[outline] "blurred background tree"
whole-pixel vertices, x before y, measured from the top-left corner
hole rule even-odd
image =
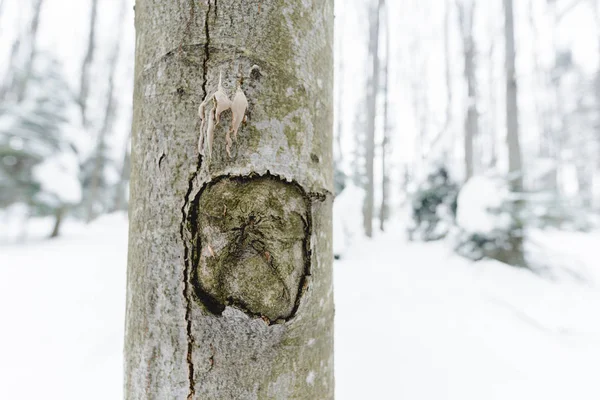
[[[133,45],[132,3],[126,0],[107,2],[95,0],[73,3],[50,0],[29,0],[21,2],[0,2],[0,58],[4,61],[0,67],[0,208],[9,214],[20,214],[25,222],[29,217],[52,216],[54,222],[48,233],[52,237],[59,235],[62,221],[69,217],[89,222],[105,212],[127,209],[129,166],[129,148],[128,144],[131,116]],[[52,19],[68,14],[70,22],[62,26]]]

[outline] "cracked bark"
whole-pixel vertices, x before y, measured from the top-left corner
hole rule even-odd
[[[274,0],[270,2],[222,0],[217,2],[138,0],[135,8],[137,37],[134,105],[125,359],[125,398],[130,399],[333,399],[333,303],[331,273],[332,111],[332,70],[333,9],[331,0]],[[204,98],[216,89],[220,71],[223,75],[223,86],[230,96],[240,83],[249,101],[246,124],[242,125],[230,158],[225,151],[225,134],[232,116],[226,111],[216,129],[211,160],[204,159],[196,153],[199,131],[197,108]]]

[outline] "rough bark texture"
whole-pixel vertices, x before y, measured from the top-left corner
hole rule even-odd
[[[125,358],[125,398],[131,399],[333,399],[333,317],[331,220],[332,180],[333,0],[168,1],[138,0],[136,6],[136,62],[132,143],[132,162]],[[230,111],[224,112],[216,129],[211,159],[197,155],[199,124],[197,109],[202,100],[216,90],[221,71],[224,89],[231,98],[239,83],[249,100],[247,121],[241,128],[229,158],[225,150],[225,134],[231,121]]]

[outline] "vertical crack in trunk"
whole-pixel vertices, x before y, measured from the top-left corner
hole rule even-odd
[[[203,82],[202,86],[203,94],[203,101],[207,95],[207,91],[206,87],[207,83],[207,76],[209,56],[210,46],[209,18],[211,9],[211,4],[210,0],[207,2],[208,6],[205,17],[205,34],[206,38],[205,43],[205,57],[203,61]]]
[[[182,221],[180,227],[180,235],[183,243],[184,251],[183,291],[183,294],[186,306],[185,317],[186,324],[187,350],[186,360],[188,368],[189,389],[187,399],[189,400],[193,399],[195,393],[194,370],[194,366],[192,356],[194,340],[192,333],[190,290],[190,272],[191,268],[190,249],[188,244],[189,238],[186,234],[186,226],[189,214],[187,210],[191,193],[193,189],[194,182],[202,163],[202,156],[198,155],[197,167],[190,177],[187,190],[182,208]]]
[[[194,182],[201,168],[202,162],[202,156],[198,155],[196,169],[192,174],[188,182],[188,189],[185,196],[182,208],[182,219],[180,229],[180,234],[183,244],[184,252],[183,292],[186,308],[185,314],[187,345],[187,349],[186,360],[188,368],[188,379],[189,383],[187,400],[193,400],[195,393],[195,388],[193,354],[194,339],[192,333],[190,279],[191,274],[192,262],[190,255],[189,238],[186,234],[186,227],[189,217],[189,209],[190,197],[194,186]],[[209,26],[209,17],[211,9],[211,4],[208,0],[208,6],[205,17],[205,33],[206,37],[205,46],[205,51],[203,63],[203,81],[202,85],[203,95],[203,101],[207,95],[206,86],[207,82],[210,41]],[[191,7],[194,7],[193,0]]]

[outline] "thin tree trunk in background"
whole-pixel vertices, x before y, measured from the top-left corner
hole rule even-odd
[[[450,43],[450,39],[452,34],[450,20],[452,5],[452,0],[446,0],[443,25],[444,49],[444,57],[445,65],[444,69],[446,92],[445,119],[444,123],[442,127],[430,143],[427,158],[431,159],[435,157],[439,154],[436,148],[440,145],[442,149],[441,159],[446,164],[451,163],[453,157],[454,133],[452,129],[452,108],[453,104],[452,65]]]
[[[512,193],[521,196],[523,189],[523,172],[519,136],[518,105],[517,101],[518,97],[515,63],[514,17],[512,0],[504,0],[505,22],[505,59],[506,77],[506,116],[509,176],[510,180],[509,184]],[[514,219],[517,225],[515,229],[518,233],[509,238],[511,248],[506,260],[500,260],[507,262],[512,265],[525,266],[524,252],[523,247],[523,225],[521,220],[522,200],[515,200]]]
[[[0,101],[6,100],[11,93],[15,89],[16,81],[18,77],[18,72],[22,68],[18,64],[18,57],[20,52],[23,35],[18,33],[11,46],[10,54],[8,60],[8,65],[5,72],[5,75],[0,83]],[[22,21],[18,20],[17,23],[20,25]]]
[[[490,140],[490,162],[487,168],[495,168],[496,166],[498,157],[497,152],[497,106],[496,99],[497,95],[496,84],[496,78],[495,69],[496,65],[494,57],[495,51],[495,40],[493,37],[488,53],[489,68],[488,73],[489,99],[489,118]]]
[[[379,212],[380,231],[384,231],[385,226],[385,222],[387,218],[388,208],[387,200],[388,194],[389,172],[386,165],[386,156],[388,151],[389,141],[389,133],[390,127],[388,110],[389,112],[389,65],[390,33],[388,10],[386,7],[384,12],[385,36],[385,62],[383,70],[383,101],[384,105],[383,110],[384,123],[383,132],[383,137],[381,147],[382,184],[381,201]]]
[[[529,0],[529,24],[532,30],[532,39],[534,72],[533,74],[534,78],[533,82],[537,84],[532,88],[534,95],[534,107],[537,118],[540,133],[538,150],[539,149],[538,157],[547,163],[552,158],[555,166],[532,184],[537,185],[536,190],[543,190],[551,193],[557,201],[560,195],[558,190],[557,169],[559,163],[554,154],[555,153],[553,141],[555,136],[554,131],[556,128],[555,119],[559,114],[554,105],[553,99],[558,91],[557,85],[552,82],[552,70],[548,71],[545,67],[540,64],[540,53],[539,48],[540,38],[540,34],[537,28],[536,13],[534,6],[536,0]],[[556,41],[552,40],[553,46],[553,50],[556,56]],[[556,15],[553,20],[556,21]],[[553,36],[557,36],[554,32]]]
[[[17,57],[20,49],[22,37],[17,37],[11,46],[11,51],[10,53],[7,71],[3,81],[1,82],[0,91],[0,101],[6,100],[10,93],[15,83],[14,81],[17,77],[15,76]]]
[[[343,44],[343,31],[340,34],[340,39],[338,39],[338,51],[339,61],[337,62],[339,67],[338,72],[338,82],[336,108],[336,112],[337,120],[335,138],[337,149],[337,154],[336,161],[339,165],[343,163],[342,135],[343,129],[343,115],[344,75]],[[343,29],[344,24],[341,24],[341,29]]]
[[[591,167],[589,166],[594,164],[582,154],[585,153],[585,149],[580,149],[582,156],[580,160],[576,161],[576,168],[578,188],[578,196],[580,200],[580,205],[586,209],[591,209],[593,202],[593,172]]]
[[[83,61],[81,72],[80,89],[78,100],[81,109],[82,119],[84,126],[88,126],[87,110],[86,106],[89,92],[90,80],[90,70],[93,60],[95,52],[97,11],[97,6],[98,0],[91,0],[91,7],[90,28],[88,38],[87,52]]]
[[[467,114],[465,120],[464,143],[465,181],[472,177],[474,173],[474,140],[477,134],[478,126],[477,96],[476,81],[475,50],[475,42],[473,36],[473,25],[475,2],[466,3],[457,2],[459,21],[462,37],[464,57],[464,75],[467,87]]]
[[[372,237],[372,226],[374,214],[374,167],[375,145],[375,124],[377,100],[377,94],[379,87],[379,24],[380,12],[384,4],[384,0],[378,0],[375,6],[371,5],[369,12],[370,16],[369,41],[369,62],[371,70],[367,86],[367,114],[366,157],[366,175],[367,175],[365,203],[363,208],[364,216],[363,223],[366,237]]]
[[[444,46],[445,68],[446,100],[445,121],[443,131],[445,135],[451,134],[453,138],[453,132],[449,132],[452,126],[452,108],[453,104],[452,73],[452,67],[450,51],[450,44],[451,26],[450,21],[451,7],[450,0],[446,0],[446,8],[444,18]],[[452,137],[450,140],[450,144],[444,151],[444,158],[445,163],[451,162],[453,153],[454,141]]]
[[[514,192],[521,192],[523,189],[523,179],[522,158],[519,137],[518,104],[517,101],[518,96],[515,63],[515,48],[514,33],[513,4],[512,0],[504,0],[505,10],[505,19],[506,63],[506,107],[507,129],[508,157],[509,173],[511,176],[511,187]]]
[[[16,93],[17,101],[20,102],[24,99],[26,92],[28,82],[31,77],[35,60],[37,53],[37,35],[39,26],[40,16],[43,0],[37,0],[34,6],[32,19],[29,31],[29,43],[30,45],[29,52],[22,70],[22,76],[20,76],[16,83]]]
[[[53,227],[53,229],[51,233],[50,238],[54,238],[59,236],[60,232],[60,229],[66,210],[64,206],[60,207],[55,210],[55,216],[54,214],[55,221]]]
[[[124,16],[125,14],[122,6],[119,23],[119,33],[115,42],[109,61],[109,68],[107,98],[102,126],[98,134],[97,142],[95,150],[94,164],[91,177],[89,191],[87,207],[87,222],[91,222],[96,216],[94,208],[95,203],[99,194],[99,187],[100,181],[104,172],[105,164],[106,138],[112,130],[115,118],[117,104],[114,92],[116,73],[120,50],[120,39],[123,28]],[[86,97],[79,98],[85,101],[79,104],[85,104]],[[85,117],[85,107],[82,107],[82,112]],[[95,20],[95,9],[92,13]],[[94,8],[97,0],[94,0],[93,6]],[[93,40],[89,43],[93,48]],[[121,5],[125,5],[124,0]],[[84,81],[82,78],[82,86]]]
[[[303,0],[244,1],[234,0],[171,2],[160,0],[138,0],[136,4],[136,47],[126,325],[125,330],[125,399],[265,399],[330,400],[334,399],[332,258],[333,138],[333,0],[312,0],[309,8]],[[199,129],[198,110],[201,102],[216,91],[222,77],[223,91],[232,99],[239,85],[250,103],[247,114],[228,156],[225,137],[232,119],[230,110],[222,113],[209,154],[208,140],[201,146],[205,155],[198,156]],[[210,114],[214,104],[211,99],[205,111]]]
[[[554,164],[554,168],[544,179],[543,185],[554,194],[559,203],[562,194],[559,185],[559,177],[562,166],[562,160],[560,140],[561,132],[564,126],[561,116],[563,113],[559,107],[562,102],[560,90],[560,79],[555,79],[553,71],[551,70],[545,74],[546,79],[545,82],[549,87],[550,93],[546,93],[543,116],[543,146],[541,150],[546,158],[552,160]],[[555,60],[559,51],[559,35],[558,26],[560,18],[556,3],[549,3],[548,5],[551,9],[552,21],[551,33],[552,52]]]
[[[363,112],[366,108],[366,99],[362,98],[358,104],[357,109],[354,113],[353,124],[353,131],[354,151],[352,155],[351,169],[353,183],[358,187],[365,188],[365,171],[366,153],[365,149],[366,145],[366,119]]]

